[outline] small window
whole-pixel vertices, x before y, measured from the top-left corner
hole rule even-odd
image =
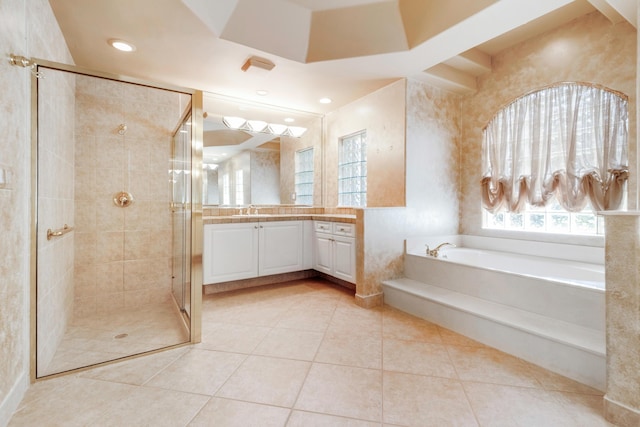
[[[365,207],[367,204],[367,182],[366,131],[364,130],[345,137],[340,140],[339,149],[338,177],[338,184],[339,206],[360,207]]]
[[[222,204],[225,205],[230,205],[230,189],[229,174],[225,172],[222,176]]]
[[[295,152],[295,182],[296,204],[305,205],[313,205],[314,168],[314,148],[309,148]]]

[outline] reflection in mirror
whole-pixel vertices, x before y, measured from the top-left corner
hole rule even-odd
[[[204,97],[203,175],[204,187],[204,205],[233,206],[264,205],[321,205],[322,161],[322,116],[311,113],[252,103],[208,93]]]

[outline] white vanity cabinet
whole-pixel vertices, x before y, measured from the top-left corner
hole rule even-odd
[[[258,273],[260,276],[304,270],[304,232],[303,221],[278,221],[276,222],[267,222],[259,224],[259,236]]]
[[[346,223],[319,221],[314,221],[314,269],[327,274],[346,281],[355,284],[356,280],[355,224]]]
[[[205,224],[204,229],[203,266],[203,283],[208,284],[252,278],[262,276],[298,271],[305,269],[305,232],[304,221],[277,221],[269,222],[232,223],[222,224]]]
[[[258,223],[231,223],[229,224],[204,224],[203,267],[203,283],[207,284],[258,277]]]

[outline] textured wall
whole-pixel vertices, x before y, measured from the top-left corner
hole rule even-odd
[[[605,399],[605,415],[607,420],[622,427],[640,426],[640,358],[638,354],[640,347],[640,266],[640,211],[621,214],[609,214],[605,216],[607,230],[605,251],[606,263],[606,321],[607,343],[607,387]]]
[[[400,80],[351,103],[327,115],[326,119],[327,127],[325,142],[325,207],[335,207],[338,203],[338,148],[340,138],[363,130],[367,131],[367,207],[392,207],[405,206],[405,98],[406,80]]]
[[[170,164],[172,133],[178,124],[182,110],[178,93],[90,77],[78,76],[76,86],[76,178],[75,182],[76,220],[75,247],[76,254],[75,277],[76,282],[75,311],[77,315],[118,310],[125,307],[135,307],[168,298],[171,285],[171,243],[170,188],[167,174]],[[130,207],[118,208],[111,199],[122,190],[131,192],[135,201]],[[120,135],[117,130],[122,123],[127,125],[126,135]]]
[[[275,151],[263,152],[255,151],[251,153],[250,166],[250,180],[251,204],[266,205],[280,204],[280,151]]]
[[[465,234],[482,234],[482,221],[480,192],[482,129],[500,108],[523,94],[556,82],[577,81],[597,83],[629,95],[629,153],[631,178],[629,183],[630,197],[630,208],[635,208],[635,196],[638,186],[638,171],[636,165],[636,30],[626,22],[614,25],[599,13],[595,12],[537,37],[521,43],[494,56],[492,73],[478,78],[478,91],[462,101],[461,166],[461,231]]]
[[[12,171],[11,181],[7,188],[0,189],[0,293],[0,425],[4,424],[17,404],[28,384],[29,366],[28,318],[30,241],[29,237],[30,199],[30,75],[27,70],[9,65],[4,59],[0,64],[0,127],[3,136],[0,140],[0,165]],[[0,5],[0,44],[3,57],[11,53],[28,57],[37,57],[71,64],[72,60],[47,0],[1,0]]]
[[[459,225],[459,164],[460,96],[448,92],[417,81],[407,80],[406,129],[406,180],[407,230],[408,236],[435,234],[457,234]]]

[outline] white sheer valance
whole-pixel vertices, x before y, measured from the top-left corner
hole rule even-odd
[[[628,126],[627,99],[625,95],[590,84],[578,83],[562,83],[526,94],[498,112],[483,131],[483,154],[484,172],[481,184],[483,207],[493,213],[503,210],[518,212],[528,203],[533,206],[544,206],[554,195],[563,208],[570,212],[581,211],[589,200],[595,210],[617,209],[623,199],[624,185],[628,176],[627,145]]]

